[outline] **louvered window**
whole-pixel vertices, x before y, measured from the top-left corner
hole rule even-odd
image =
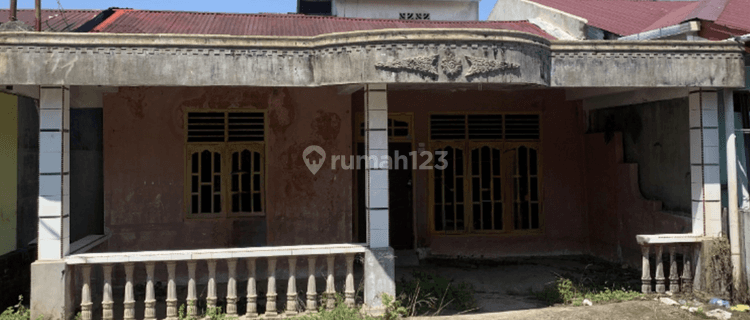
[[[540,118],[538,114],[431,114],[430,119],[430,145],[433,152],[440,151],[447,152],[448,167],[444,170],[433,170],[432,175],[431,192],[432,228],[434,232],[450,234],[512,232],[542,229],[542,210],[539,151],[541,134]]]
[[[539,115],[533,114],[472,114],[468,115],[452,114],[434,114],[430,116],[430,136],[432,140],[463,140],[467,138],[471,140],[504,140],[508,141],[523,140],[539,140],[540,134]]]
[[[186,209],[189,217],[255,216],[264,214],[265,168],[265,113],[257,111],[217,111],[213,110],[188,112],[186,122],[187,158],[188,178],[186,182]]]

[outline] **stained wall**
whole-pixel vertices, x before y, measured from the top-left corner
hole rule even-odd
[[[351,172],[322,170],[315,176],[309,172],[300,155],[311,143],[321,146],[330,154],[351,154],[350,101],[349,96],[340,96],[334,88],[292,89],[215,87],[123,87],[116,93],[104,94],[103,127],[105,225],[113,234],[106,251],[125,251],[335,243],[348,242],[351,238]],[[187,219],[184,206],[185,154],[185,110],[189,108],[212,109],[248,108],[268,111],[269,125],[267,133],[266,173],[268,177],[266,192],[267,213],[265,217],[247,218]]]
[[[482,112],[541,112],[542,137],[541,142],[543,211],[544,227],[537,233],[525,235],[502,234],[496,235],[446,235],[432,232],[428,225],[428,213],[429,171],[417,171],[415,185],[418,245],[429,248],[434,255],[486,258],[509,256],[566,254],[582,253],[588,251],[584,173],[583,117],[579,103],[566,101],[563,90],[525,90],[503,91],[453,90],[390,90],[388,94],[389,112],[414,112],[416,144],[423,143],[429,147],[429,112],[477,111]]]

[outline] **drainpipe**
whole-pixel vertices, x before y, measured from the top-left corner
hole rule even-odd
[[[732,273],[734,291],[742,287],[742,270],[743,270],[741,258],[739,210],[738,197],[738,188],[736,146],[736,135],[734,123],[734,113],[733,90],[723,89],[723,94],[726,140],[727,175],[728,197],[729,221],[729,231],[731,258],[733,269]]]
[[[10,14],[9,21],[16,21],[17,19],[17,0],[11,0],[10,3]]]
[[[36,31],[41,31],[41,0],[35,0],[35,12],[36,22],[35,20],[36,27]]]

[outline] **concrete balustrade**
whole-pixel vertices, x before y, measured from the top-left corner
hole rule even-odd
[[[334,262],[337,256],[342,256],[346,262],[346,276],[343,291],[347,306],[355,306],[354,267],[355,256],[368,250],[364,245],[352,244],[336,245],[326,245],[203,250],[81,254],[67,257],[66,264],[77,266],[82,276],[81,300],[82,319],[93,319],[93,306],[91,280],[92,267],[100,264],[103,274],[102,309],[102,319],[135,319],[134,273],[137,267],[145,269],[146,277],[145,282],[144,319],[156,319],[157,301],[155,296],[156,268],[166,268],[167,273],[166,319],[178,319],[177,269],[183,263],[187,266],[188,275],[186,300],[188,316],[198,317],[198,303],[196,270],[199,263],[205,263],[208,270],[205,301],[207,308],[217,307],[218,298],[217,267],[226,266],[227,281],[226,287],[226,314],[231,317],[258,318],[258,296],[256,284],[256,262],[263,259],[267,264],[268,282],[265,313],[259,316],[266,318],[297,315],[304,307],[306,313],[315,313],[318,306],[316,284],[316,257],[325,257],[326,265],[325,283],[326,287],[321,297],[328,309],[334,308],[336,295]],[[297,303],[296,269],[298,257],[307,257],[308,269],[308,281],[305,307]],[[277,308],[277,268],[282,261],[288,261],[288,282],[286,296],[286,310],[281,314]],[[237,283],[240,278],[237,271],[237,262],[245,259],[247,266],[247,307],[244,315],[238,314],[237,303],[238,298]],[[112,276],[116,274],[120,264],[124,270],[125,282],[122,314],[114,314],[114,302],[112,291]]]
[[[701,242],[703,237],[689,234],[662,234],[660,235],[639,235],[635,238],[641,246],[642,258],[642,293],[664,293],[668,290],[673,293],[692,293],[694,275],[693,270],[693,260],[697,258]],[[665,277],[665,261],[663,257],[665,247],[668,251],[669,256],[667,269],[669,274]],[[682,259],[678,261],[677,252],[682,253]],[[651,253],[653,253],[653,260],[656,264],[652,267],[651,262],[652,258]],[[652,279],[652,269],[655,274]]]

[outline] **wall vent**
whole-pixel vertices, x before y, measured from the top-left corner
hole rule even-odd
[[[539,115],[532,115],[510,114],[505,116],[505,132],[507,140],[535,140],[540,138],[540,122]]]
[[[260,112],[192,112],[188,114],[188,142],[263,142],[265,137],[264,113]]]

